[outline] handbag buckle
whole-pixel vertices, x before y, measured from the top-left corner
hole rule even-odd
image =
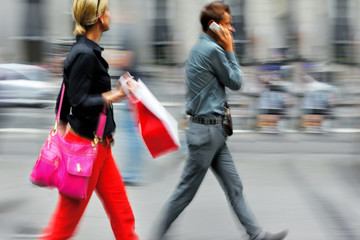
[[[54,136],[55,136],[57,132],[58,122],[59,121],[56,121],[54,127],[51,132],[51,135]]]
[[[97,133],[94,133],[94,138],[92,142],[92,146],[95,151],[96,147],[97,144],[102,142],[104,140],[100,138],[95,134]]]
[[[77,168],[77,171],[80,173],[82,171],[80,163],[78,163],[76,164]]]
[[[98,143],[98,139],[96,138],[95,137],[93,141],[91,141],[92,149],[95,150],[96,150],[96,147]]]

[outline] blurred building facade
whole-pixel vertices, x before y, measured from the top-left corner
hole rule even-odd
[[[234,34],[238,56],[242,64],[264,63],[276,60],[310,60],[350,64],[358,64],[360,60],[360,15],[360,0],[256,0],[226,0],[232,9],[233,22],[236,30]],[[112,17],[112,28],[115,29],[130,17],[138,33],[136,40],[141,64],[160,64],[171,65],[184,63],[191,48],[198,38],[201,28],[199,21],[199,14],[202,7],[210,1],[172,0],[134,0],[130,1],[122,0],[109,0]],[[5,7],[0,19],[3,23],[0,32],[0,60],[8,62],[25,62],[41,64],[48,64],[50,58],[53,64],[60,64],[68,47],[74,39],[72,33],[73,23],[71,13],[72,0],[4,0]],[[105,32],[102,41],[105,48],[116,48],[117,43],[117,31]]]

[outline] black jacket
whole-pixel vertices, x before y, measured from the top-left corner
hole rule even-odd
[[[64,98],[61,111],[60,120],[68,122],[73,129],[82,136],[89,138],[93,138],[97,125],[99,115],[102,110],[105,103],[101,95],[104,92],[111,90],[111,80],[108,71],[108,64],[101,54],[103,50],[98,44],[81,35],[78,35],[74,44],[71,49],[64,62],[63,77],[63,83],[65,83],[65,89]],[[109,136],[115,131],[115,125],[112,108],[106,108],[107,119],[104,132],[104,136]],[[58,108],[61,93],[60,89],[56,105],[56,113]]]

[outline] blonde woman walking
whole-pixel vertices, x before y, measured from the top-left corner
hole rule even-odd
[[[76,200],[60,195],[57,207],[50,220],[47,227],[43,230],[40,239],[69,239],[74,233],[94,190],[102,202],[108,215],[115,238],[123,240],[137,240],[138,237],[134,230],[135,222],[132,210],[130,206],[122,179],[113,158],[111,150],[112,134],[115,130],[115,124],[112,103],[120,101],[126,97],[121,85],[112,90],[110,78],[108,71],[108,64],[101,55],[103,49],[98,44],[103,32],[109,30],[110,20],[110,14],[108,6],[108,0],[73,0],[73,16],[76,25],[74,31],[76,42],[72,47],[64,63],[63,76],[63,82],[65,86],[65,92],[61,112],[59,131],[70,141],[79,142],[87,142],[94,138],[94,133],[100,113],[105,105],[107,118],[105,126],[103,140],[99,145],[98,154],[94,163],[86,200]],[[60,93],[56,106],[58,110]]]

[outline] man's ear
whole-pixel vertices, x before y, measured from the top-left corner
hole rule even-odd
[[[209,27],[214,21],[215,20],[210,20],[208,23],[208,29]]]

